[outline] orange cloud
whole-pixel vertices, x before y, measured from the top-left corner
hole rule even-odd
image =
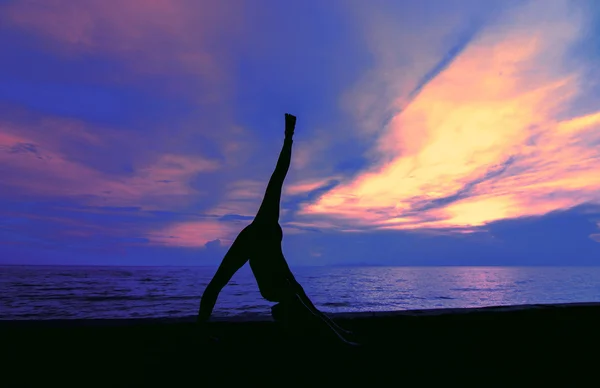
[[[496,220],[539,215],[589,202],[600,203],[600,151],[596,145],[600,143],[600,111],[585,116],[563,119],[566,107],[579,92],[580,74],[563,66],[563,60],[579,37],[583,17],[569,8],[566,2],[553,2],[551,6],[538,2],[531,2],[487,29],[476,39],[443,71],[427,84],[402,112],[395,115],[379,138],[376,153],[386,162],[331,190],[314,203],[304,207],[300,213],[303,217],[326,216],[340,224],[392,229],[477,227]],[[388,105],[402,105],[392,98]]]

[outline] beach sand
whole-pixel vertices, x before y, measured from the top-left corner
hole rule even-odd
[[[337,386],[442,386],[458,383],[462,386],[532,386],[567,379],[568,386],[576,386],[595,374],[600,364],[600,303],[581,304],[510,306],[472,309],[417,310],[385,313],[334,314],[333,318],[343,326],[355,332],[365,345],[358,348],[345,348],[310,340],[304,336],[288,336],[277,324],[269,320],[244,318],[215,321],[211,324],[220,341],[212,344],[203,343],[193,323],[193,317],[181,319],[18,321],[0,321],[4,372],[0,386],[98,386],[114,387],[119,386],[228,386],[232,384],[290,386],[320,386],[330,384]]]

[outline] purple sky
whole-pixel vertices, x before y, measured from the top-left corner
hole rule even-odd
[[[273,0],[122,0],[116,3],[100,0],[0,0],[0,264],[216,265],[236,235],[255,215],[283,141],[285,111],[298,116],[292,163],[284,189],[281,223],[284,229],[284,251],[292,265],[359,264],[440,265],[599,265],[600,261],[600,7],[595,1],[439,0],[328,0],[283,1]]]

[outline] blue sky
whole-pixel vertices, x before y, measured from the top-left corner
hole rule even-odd
[[[292,265],[598,265],[600,258],[600,178],[599,7],[592,1],[443,1],[275,1],[123,0],[117,5],[99,0],[47,0],[43,2],[2,0],[0,4],[0,180],[0,264],[217,265],[236,235],[254,216],[281,148],[285,111],[298,116],[292,163],[284,189],[281,223],[284,230],[284,251]]]

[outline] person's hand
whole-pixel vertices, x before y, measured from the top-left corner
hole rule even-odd
[[[285,116],[285,137],[290,139],[293,137],[296,121],[296,116],[286,113]]]
[[[209,328],[208,324],[205,322],[197,322],[197,335],[200,342],[200,343],[205,344],[215,344],[219,342],[219,338],[213,335],[212,332]]]

